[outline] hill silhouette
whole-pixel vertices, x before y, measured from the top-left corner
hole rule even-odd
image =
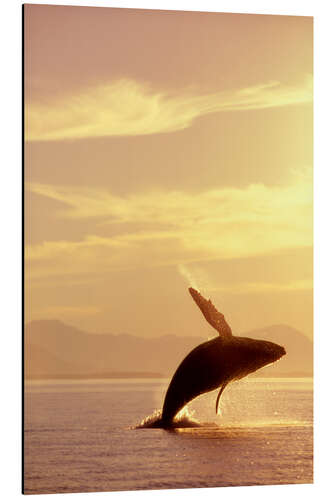
[[[25,378],[105,377],[124,376],[170,376],[188,352],[196,346],[208,338],[167,335],[154,338],[144,338],[127,334],[98,334],[85,332],[74,327],[57,320],[35,320],[25,326]],[[286,325],[274,325],[240,334],[247,337],[270,340],[284,346],[288,354],[276,364],[266,367],[259,373],[263,376],[312,376],[312,356],[313,346],[311,341],[303,334],[297,330]]]
[[[287,354],[276,363],[264,368],[259,372],[262,376],[280,373],[278,374],[294,376],[296,375],[313,376],[313,343],[303,334],[299,331],[287,325],[281,324],[279,325],[273,325],[268,327],[247,332],[241,335],[246,337],[256,338],[260,340],[270,340],[285,347]]]

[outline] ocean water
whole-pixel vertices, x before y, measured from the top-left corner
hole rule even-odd
[[[169,379],[138,379],[33,381],[26,384],[25,394],[24,455],[24,490],[26,494],[186,488],[270,484],[312,483],[313,478],[313,402],[312,379],[303,378],[281,379],[248,378],[228,385],[220,399],[220,415],[215,415],[215,401],[219,390],[199,397],[187,406],[180,417],[179,427],[171,430],[151,428],[151,424],[157,420]]]

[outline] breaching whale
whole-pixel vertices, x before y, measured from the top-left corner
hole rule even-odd
[[[221,395],[227,384],[233,380],[238,380],[259,369],[276,361],[286,354],[285,348],[269,341],[259,340],[243,337],[234,336],[223,314],[216,309],[210,300],[206,300],[200,293],[193,288],[189,288],[189,292],[208,322],[212,326],[219,332],[219,336],[199,345],[190,352],[180,364],[172,378],[165,396],[160,425],[166,427],[171,426],[173,419],[184,406],[199,395],[212,391],[220,387],[216,402],[216,414],[218,411],[218,406]]]

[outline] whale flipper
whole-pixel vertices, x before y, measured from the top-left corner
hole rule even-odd
[[[223,391],[224,390],[228,383],[228,381],[227,381],[223,383],[217,397],[216,402],[216,414],[218,414],[218,409],[219,401]]]
[[[189,291],[192,297],[202,312],[205,318],[211,326],[218,331],[221,338],[227,339],[232,337],[232,331],[230,327],[226,321],[224,315],[217,310],[211,301],[206,299],[196,290],[192,288],[189,288]]]

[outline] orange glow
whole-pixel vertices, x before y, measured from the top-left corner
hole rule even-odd
[[[277,323],[290,324],[312,338],[312,18],[302,17],[171,12],[34,5],[25,5],[25,50],[26,156],[25,160],[26,206],[26,319],[56,318],[90,331],[130,333],[150,337],[171,333],[189,335],[201,328],[191,315],[186,288],[190,284],[211,294],[239,331]]]

